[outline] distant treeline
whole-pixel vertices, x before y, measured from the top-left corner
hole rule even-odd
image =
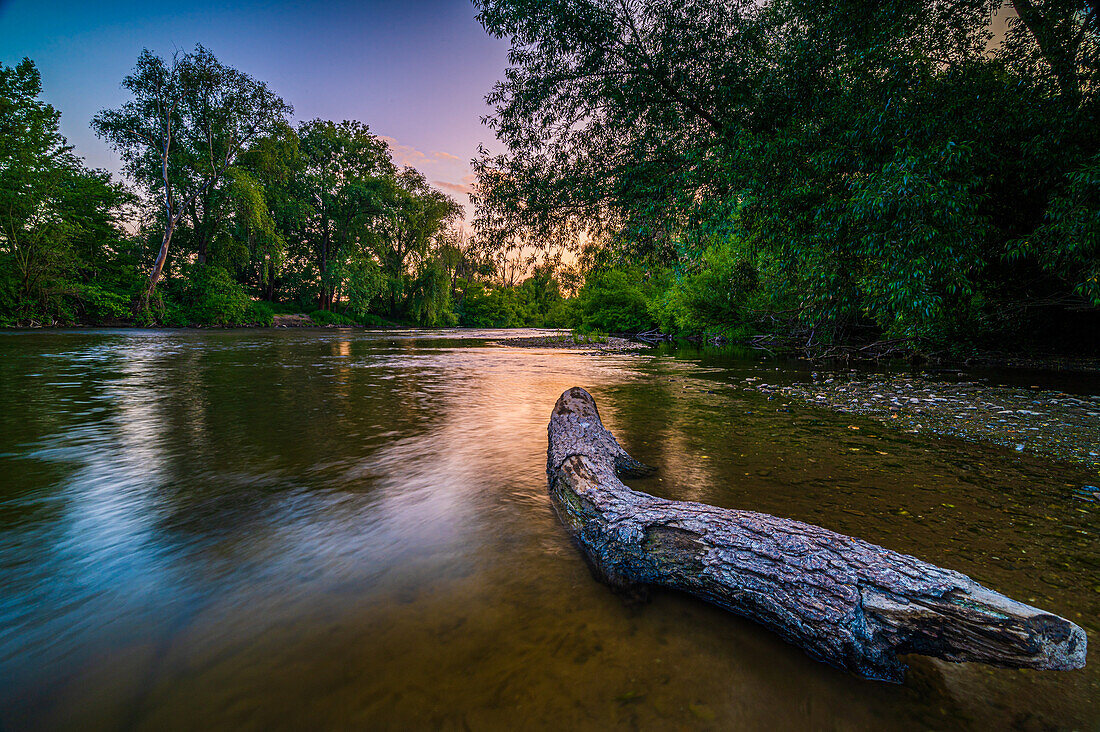
[[[838,0],[476,0],[482,25],[493,35],[512,40],[511,67],[488,99],[496,110],[489,123],[507,150],[479,159],[478,230],[501,241],[581,242],[588,283],[576,308],[592,327],[655,328],[676,333],[772,334],[811,350],[894,338],[932,346],[1100,348],[1100,23],[1097,0]]]
[[[307,312],[324,322],[491,326],[548,325],[614,332],[656,330],[672,334],[768,338],[813,352],[883,340],[934,348],[1046,347],[1096,352],[1100,345],[1100,29],[1096,0],[934,1],[912,0],[478,0],[479,19],[489,33],[512,40],[511,67],[488,98],[495,111],[487,121],[506,151],[477,159],[474,232],[464,233],[459,206],[412,169],[395,166],[388,147],[362,123],[315,120],[290,126],[291,108],[263,83],[223,65],[204,47],[166,59],[145,51],[123,83],[130,101],[95,116],[92,127],[119,152],[130,188],[84,166],[58,132],[58,112],[39,100],[40,78],[31,61],[0,69],[0,325],[127,322],[175,325],[269,323],[275,311]]]
[[[130,98],[121,108],[101,111],[91,125],[120,155],[130,187],[112,180],[106,172],[87,169],[59,132],[59,112],[40,100],[41,77],[30,59],[12,67],[0,66],[0,326],[124,323],[171,325],[269,324],[277,312],[307,312],[319,323],[501,326],[569,324],[553,264],[541,256],[519,262],[518,254],[489,250],[458,227],[463,211],[457,202],[431,187],[418,170],[395,165],[388,146],[361,122],[312,120],[293,127],[287,121],[293,109],[263,83],[222,64],[202,46],[167,59],[146,51],[122,83]]]

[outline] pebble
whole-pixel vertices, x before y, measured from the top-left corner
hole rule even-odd
[[[1027,452],[1080,463],[1100,472],[1100,413],[1095,410],[1100,395],[1072,395],[1049,389],[996,386],[974,382],[948,382],[926,373],[917,376],[858,372],[823,374],[814,372],[814,382],[785,385],[757,384],[747,378],[741,385],[744,389],[764,392],[770,398],[801,399],[845,413],[875,418],[908,432],[926,431],[997,444],[1020,453]]]

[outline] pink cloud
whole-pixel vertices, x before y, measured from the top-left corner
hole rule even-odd
[[[421,166],[455,162],[462,163],[466,162],[460,157],[444,151],[433,151],[426,153],[412,146],[399,143],[395,138],[383,135],[378,137],[387,144],[395,161],[401,165]]]
[[[426,154],[411,146],[401,144],[394,138],[386,136],[379,136],[379,138],[386,143],[389,148],[394,161],[400,165],[410,165],[416,167],[431,162]]]
[[[472,193],[473,189],[471,185],[464,183],[460,184],[444,181],[434,180],[430,182],[435,187],[452,194],[461,195],[468,195]]]
[[[381,135],[378,137],[387,144],[395,163],[416,168],[427,177],[435,188],[456,197],[466,211],[467,218],[472,215],[467,196],[471,195],[476,177],[471,170],[470,162],[458,156],[442,151],[433,151],[426,153],[410,145],[403,144],[393,137]]]

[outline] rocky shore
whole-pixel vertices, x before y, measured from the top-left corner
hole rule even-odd
[[[867,416],[896,428],[917,433],[928,432],[993,443],[1015,450],[1085,465],[1100,473],[1100,395],[1076,395],[1048,389],[993,386],[971,381],[946,381],[927,374],[872,374],[849,372],[845,373],[814,373],[811,381],[779,386],[751,376],[742,381],[741,388],[764,393],[777,400],[800,400],[841,412]]]
[[[588,352],[597,352],[601,353],[634,351],[649,348],[649,344],[641,343],[624,338],[610,336],[603,338],[580,336],[568,333],[550,335],[496,339],[489,341],[495,344],[512,347],[535,348],[563,348],[582,349]]]
[[[300,313],[298,314],[277,314],[273,316],[273,327],[285,328],[290,327],[318,327],[316,323],[306,314]]]

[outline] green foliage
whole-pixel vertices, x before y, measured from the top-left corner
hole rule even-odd
[[[366,257],[354,257],[340,265],[340,278],[344,285],[344,294],[347,301],[348,311],[360,318],[366,317],[384,288],[384,280],[380,267],[372,260]]]
[[[412,264],[419,264],[420,276],[435,276],[425,272],[433,266],[430,262],[432,250],[445,243],[440,239],[446,225],[458,219],[462,210],[454,200],[435,190],[419,172],[407,166],[382,186],[382,209],[370,239],[371,251],[380,263],[384,274],[391,316],[398,316],[402,309],[399,303],[410,298],[416,285],[409,283],[409,273]],[[410,303],[418,310],[413,316],[426,315],[433,320],[441,318],[445,309],[424,290],[422,281],[420,302]]]
[[[516,293],[512,288],[495,287],[476,280],[466,283],[458,315],[460,324],[465,327],[482,328],[500,328],[519,327],[524,325],[522,308]]]
[[[311,263],[310,279],[300,285],[299,297],[306,300],[307,290],[323,309],[332,309],[337,292],[343,287],[350,287],[354,310],[363,314],[384,283],[377,274],[378,267],[368,248],[374,226],[383,209],[382,199],[396,171],[385,142],[371,133],[365,124],[351,121],[338,123],[316,119],[298,125],[298,157],[287,178],[283,217],[291,232],[287,242],[291,256]]]
[[[313,317],[320,323],[388,325],[394,319],[430,326],[457,325],[466,288],[471,290],[466,320],[495,325],[543,324],[562,297],[548,269],[517,288],[489,284],[494,253],[450,226],[463,214],[458,203],[433,188],[417,170],[395,166],[388,144],[361,122],[312,120],[293,128],[285,121],[293,109],[261,82],[225,65],[203,46],[165,59],[145,49],[123,84],[129,96],[119,108],[100,111],[92,126],[121,155],[126,173],[145,193],[140,202],[99,171],[86,171],[58,132],[58,112],[37,99],[42,84],[30,60],[13,69],[0,65],[0,272],[0,324],[134,321],[175,326],[272,324],[275,311],[332,313]],[[118,226],[125,206],[144,205],[143,228],[130,238]]]
[[[167,295],[172,299],[166,311],[166,324],[187,325],[225,326],[248,324],[251,316],[256,314],[252,307],[252,301],[241,285],[234,281],[229,273],[221,267],[209,265],[196,265],[189,268],[184,278],[175,282]]]
[[[80,287],[79,298],[82,304],[87,318],[93,322],[100,323],[107,321],[125,321],[131,317],[131,307],[132,297],[130,293],[114,291],[94,282],[90,282]]]
[[[552,267],[537,267],[528,278],[515,287],[522,307],[524,324],[533,327],[571,327],[573,323],[573,315],[566,307],[559,282]]]
[[[641,283],[642,277],[639,271],[615,269],[592,272],[578,294],[577,305],[580,316],[580,328],[585,331],[597,331],[621,333],[636,333],[652,329],[656,325],[649,312],[646,288]]]
[[[536,268],[532,275],[514,286],[503,286],[475,278],[458,280],[455,311],[459,324],[467,327],[490,328],[523,327],[550,327],[559,328],[572,327],[579,323],[574,301],[563,298],[559,284],[551,269]]]
[[[93,309],[104,303],[102,286],[89,284],[106,267],[112,250],[123,249],[117,219],[120,211],[132,198],[104,172],[86,169],[59,132],[60,113],[37,98],[42,89],[39,72],[31,61],[26,59],[13,68],[0,64],[0,313],[6,323],[71,323],[79,317],[83,308],[82,297],[91,296]]]
[[[497,112],[490,121],[507,152],[479,160],[478,223],[489,237],[580,241],[615,260],[646,267],[660,281],[652,312],[665,328],[684,331],[754,327],[748,311],[764,309],[767,323],[818,343],[861,337],[901,336],[941,342],[964,338],[993,343],[1029,339],[1034,319],[1018,316],[1044,302],[1051,321],[1098,304],[1098,152],[1100,23],[1090,0],[1021,1],[1005,42],[994,43],[988,28],[997,4],[978,0],[947,4],[868,0],[755,2],[751,0],[561,0],[477,0],[479,19],[490,33],[512,40],[511,69],[489,98]],[[716,241],[739,241],[737,258],[755,273],[755,291],[728,269],[732,259],[713,250]],[[592,324],[598,310],[581,295],[582,319]]]
[[[263,185],[258,179],[245,169],[234,167],[226,170],[226,191],[230,207],[226,228],[215,238],[211,253],[213,261],[234,271],[241,271],[254,262],[262,262],[265,266],[260,266],[259,277],[263,281],[284,264],[286,245],[283,235],[278,231],[267,202]]]
[[[243,324],[270,327],[274,324],[274,310],[270,303],[259,301],[251,301],[248,306],[243,316]]]
[[[462,213],[456,202],[435,190],[419,172],[394,165],[387,143],[359,122],[313,120],[292,128],[285,122],[292,109],[262,82],[224,64],[202,46],[166,59],[146,50],[122,84],[130,96],[120,107],[97,113],[92,127],[120,153],[128,176],[143,189],[146,226],[129,240],[118,226],[124,208],[139,202],[100,171],[86,171],[58,131],[59,112],[37,99],[42,87],[38,72],[28,59],[13,69],[0,65],[0,244],[0,323],[117,322],[138,308],[137,322],[183,325],[270,324],[277,301],[293,301],[294,310],[345,311],[345,316],[320,316],[325,322],[382,322],[380,314],[434,326],[455,325],[454,290],[460,272],[468,275],[481,266],[481,255],[448,228]],[[163,278],[163,296],[150,299],[153,289]],[[252,304],[255,297],[273,305]]]
[[[334,311],[319,310],[315,310],[308,315],[317,324],[323,326],[339,326],[350,327],[360,325],[357,321],[351,317]]]
[[[1044,271],[1071,285],[1074,293],[1094,307],[1100,307],[1100,153],[1068,175],[1065,186],[1054,194],[1043,221],[1031,235],[1014,242],[1008,256],[1015,260],[1036,259]]]
[[[394,324],[378,315],[369,313],[361,317],[360,321],[363,326],[369,328],[384,328],[392,326]]]
[[[243,256],[228,245],[257,236],[271,246],[274,233],[261,196],[245,173],[233,174],[230,169],[244,150],[263,136],[279,134],[293,109],[263,83],[218,61],[209,50],[198,44],[192,53],[176,53],[169,61],[143,49],[132,73],[124,78],[123,86],[131,96],[120,108],[99,111],[91,123],[97,134],[108,141],[121,156],[128,176],[144,188],[162,231],[159,251],[141,300],[146,301],[162,275],[175,230],[189,224],[189,235],[178,238],[195,249],[199,265],[207,262],[209,246],[216,241],[222,245],[223,257],[238,265]],[[219,229],[229,224],[239,229],[236,239]]]
[[[40,100],[41,78],[29,59],[0,71],[0,324],[122,321],[160,275],[167,284],[143,319],[174,325],[270,323],[275,311],[314,311],[317,322],[386,324],[381,317],[432,326],[552,326],[602,332],[750,333],[775,328],[820,345],[855,337],[903,336],[941,343],[964,340],[1004,346],[1077,317],[1076,341],[1086,342],[1100,304],[1100,79],[1100,27],[1092,0],[1020,0],[1004,43],[990,43],[989,22],[996,3],[847,0],[832,4],[800,0],[477,0],[480,20],[490,33],[513,41],[512,67],[491,95],[494,128],[506,153],[478,160],[476,238],[456,229],[462,209],[414,170],[395,165],[388,145],[361,122],[312,120],[290,127],[291,108],[262,82],[224,65],[202,46],[166,59],[145,50],[123,84],[130,96],[121,107],[97,114],[92,126],[121,153],[127,174],[143,190],[145,228],[128,237],[118,223],[137,200],[101,171],[87,170],[59,133],[59,112]],[[575,251],[569,268],[560,266],[566,245]]]
[[[731,239],[703,250],[700,261],[677,274],[668,273],[655,288],[656,292],[650,304],[650,310],[663,332],[695,335],[725,331],[744,322],[746,303],[758,287],[759,277],[755,267],[746,259],[743,245]]]
[[[432,257],[423,264],[410,286],[407,311],[415,322],[432,327],[450,327],[458,324],[458,318],[452,309],[451,280],[442,258]]]

